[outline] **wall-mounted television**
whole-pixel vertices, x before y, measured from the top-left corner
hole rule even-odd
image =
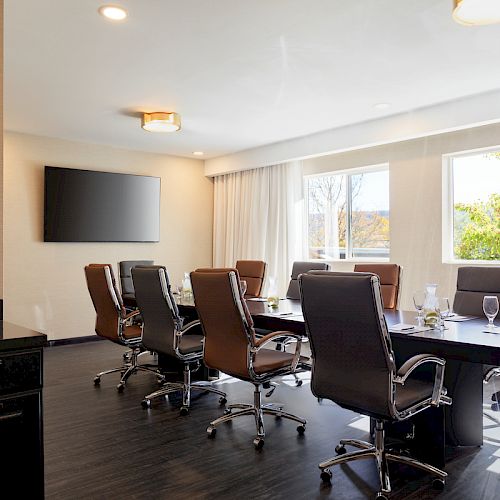
[[[45,242],[158,242],[160,237],[160,178],[156,177],[45,166],[44,237]]]

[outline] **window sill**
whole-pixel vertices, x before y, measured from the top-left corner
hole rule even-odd
[[[355,264],[358,263],[389,263],[391,259],[387,258],[352,258],[350,259],[307,259],[307,261],[314,262],[337,263],[351,263]]]
[[[461,260],[449,259],[445,259],[441,262],[444,264],[455,265],[467,265],[476,266],[474,265],[489,266],[496,267],[500,265],[500,261],[496,260]]]

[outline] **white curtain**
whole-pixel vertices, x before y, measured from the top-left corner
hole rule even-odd
[[[289,280],[293,260],[302,260],[303,247],[302,238],[303,195],[302,190],[302,162],[291,162],[282,164],[217,176],[214,180],[214,237],[213,244],[214,266],[232,267],[238,259],[262,260],[267,262],[267,286],[270,277],[275,279],[278,293],[284,297]]]

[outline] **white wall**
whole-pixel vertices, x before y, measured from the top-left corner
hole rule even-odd
[[[166,265],[174,283],[180,282],[184,271],[212,264],[213,188],[212,181],[204,176],[203,161],[116,149],[109,147],[6,132],[4,139],[4,280],[5,320],[47,333],[50,340],[94,334],[95,316],[86,286],[83,269],[90,262],[112,263],[117,274],[116,263],[121,260],[154,259],[156,263]],[[161,234],[159,243],[43,243],[44,165],[149,175],[161,177]]]
[[[389,163],[390,175],[390,261],[404,266],[402,297],[401,307],[412,308],[412,293],[429,282],[439,283],[438,293],[443,296],[453,297],[456,286],[456,275],[459,265],[442,263],[442,154],[500,145],[500,125],[495,124],[462,131],[444,134],[345,153],[304,160],[304,174],[314,174],[384,163]],[[341,271],[351,271],[354,264],[350,262],[338,262],[333,264],[333,269]]]

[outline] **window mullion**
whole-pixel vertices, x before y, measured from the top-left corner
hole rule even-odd
[[[346,175],[346,198],[347,202],[346,217],[346,259],[353,259],[352,236],[352,184],[351,175]]]

